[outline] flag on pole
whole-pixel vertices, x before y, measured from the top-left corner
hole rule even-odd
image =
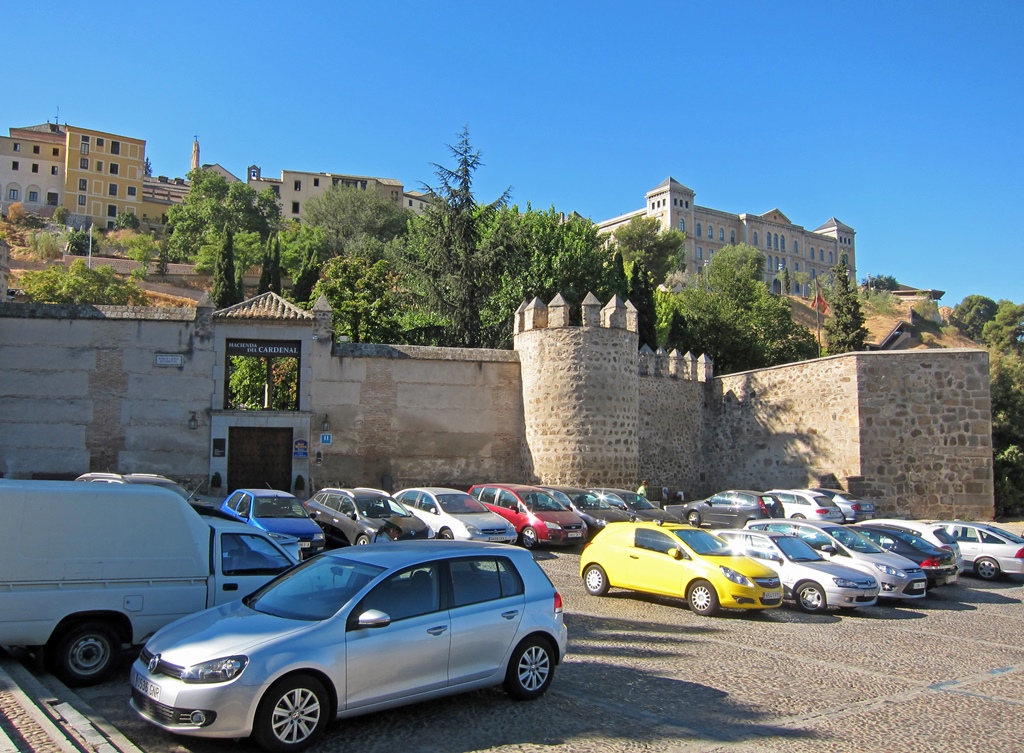
[[[826,302],[821,292],[819,284],[816,279],[815,284],[815,296],[812,303],[812,307],[817,311],[823,314],[827,313],[828,307]]]

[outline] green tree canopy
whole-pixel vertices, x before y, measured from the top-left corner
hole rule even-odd
[[[983,325],[982,331],[983,339],[990,349],[1003,353],[1024,354],[1024,304],[1019,305],[1007,300],[1000,300],[994,317]]]
[[[997,516],[1018,516],[1024,513],[1024,359],[1017,355],[1008,355],[992,353],[990,367],[991,377],[992,437],[994,461],[995,500]]]
[[[629,222],[615,230],[611,237],[616,251],[619,251],[627,265],[641,259],[645,266],[652,274],[655,284],[661,284],[670,272],[683,268],[685,264],[684,249],[685,234],[677,230],[662,231],[660,219],[651,217],[634,217]]]
[[[409,222],[410,233],[403,248],[403,263],[413,288],[420,293],[427,308],[449,323],[450,338],[445,344],[467,347],[479,347],[485,344],[482,313],[488,300],[499,284],[503,266],[500,243],[484,243],[484,230],[497,211],[507,203],[508,190],[490,204],[477,204],[472,192],[473,175],[481,165],[481,154],[470,145],[468,129],[463,129],[457,146],[448,146],[455,159],[455,168],[434,164],[439,185],[435,188],[427,187],[431,200],[424,213]]]
[[[957,327],[965,336],[977,342],[983,342],[983,331],[985,324],[994,319],[998,309],[998,304],[990,298],[980,295],[968,295],[958,304],[954,308],[949,318],[950,323]]]
[[[364,234],[383,242],[404,235],[412,213],[402,207],[392,198],[373,190],[362,190],[354,187],[335,186],[306,202],[303,209],[304,224],[322,230],[329,256],[342,255],[352,240]]]
[[[334,330],[337,335],[346,335],[354,342],[394,343],[399,336],[400,300],[395,290],[397,279],[387,260],[372,261],[358,256],[344,256],[331,259],[324,266],[320,280],[316,284],[311,299],[316,300],[323,294],[332,306]]]
[[[42,303],[107,305],[145,305],[148,301],[146,294],[132,281],[118,278],[111,266],[87,267],[84,260],[77,259],[68,267],[53,265],[44,270],[24,272],[20,284],[31,301]]]
[[[830,315],[826,318],[824,327],[827,352],[831,355],[864,350],[867,335],[863,315],[857,295],[850,282],[845,254],[837,266],[832,269],[832,283],[828,291],[827,300]]]
[[[190,190],[182,204],[171,206],[168,211],[168,223],[173,229],[168,241],[169,249],[175,259],[190,260],[196,258],[203,246],[217,244],[216,238],[226,229],[236,232],[246,231],[259,234],[262,243],[279,226],[281,214],[278,197],[269,189],[259,193],[242,182],[229,182],[225,177],[213,171],[200,169],[189,172]]]
[[[872,276],[868,275],[862,282],[865,287],[877,291],[894,291],[898,289],[899,285],[895,277],[888,275],[880,275]]]

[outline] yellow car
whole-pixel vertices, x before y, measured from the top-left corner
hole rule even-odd
[[[653,522],[608,524],[582,552],[580,573],[585,589],[593,596],[603,596],[611,586],[638,591],[686,598],[692,611],[700,615],[713,615],[722,607],[745,609],[777,608],[782,602],[783,588],[776,572],[749,557],[732,555],[728,544],[710,533],[687,525]]]

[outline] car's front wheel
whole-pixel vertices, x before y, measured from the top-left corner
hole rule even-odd
[[[438,539],[451,540],[455,538],[451,530],[447,528],[443,528],[438,534]]]
[[[533,700],[544,694],[553,679],[555,655],[548,640],[534,636],[523,641],[514,651],[509,663],[503,687],[509,695],[518,700]]]
[[[994,580],[999,577],[1001,572],[999,564],[995,560],[988,558],[981,558],[976,560],[974,566],[976,574],[983,580]]]
[[[824,612],[827,608],[827,597],[822,587],[819,584],[812,582],[802,584],[797,590],[796,595],[796,603],[799,609],[805,612],[809,613]]]
[[[699,513],[695,511],[690,511],[687,515],[687,520],[688,524],[698,529],[701,525],[701,517]]]
[[[698,580],[691,585],[688,591],[687,598],[691,611],[699,615],[706,616],[712,616],[719,610],[720,604],[715,588],[708,581],[702,580]]]
[[[254,719],[253,738],[260,747],[272,753],[290,753],[304,749],[316,741],[323,733],[330,717],[330,704],[328,695],[322,683],[315,678],[307,675],[294,675],[283,680],[270,688],[260,702]]]
[[[523,547],[527,549],[533,549],[537,544],[539,539],[535,530],[531,527],[525,527],[521,534],[521,542]]]
[[[609,588],[607,576],[603,568],[595,564],[591,564],[584,570],[583,579],[585,589],[591,596],[602,596],[606,594]]]
[[[353,543],[354,545],[359,546],[366,545],[370,543],[370,537],[365,534],[358,535]]]

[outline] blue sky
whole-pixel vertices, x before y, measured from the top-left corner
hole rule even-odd
[[[252,162],[274,177],[283,169],[352,173],[397,178],[411,189],[434,180],[432,163],[452,164],[447,149],[465,125],[484,159],[475,184],[477,199],[490,201],[511,185],[514,202],[581,214],[597,221],[642,207],[645,192],[670,175],[696,191],[698,204],[736,213],[779,209],[810,230],[833,216],[857,229],[857,276],[890,274],[905,284],[946,290],[942,305],[954,305],[971,292],[1023,302],[1024,259],[1012,234],[1024,223],[1024,153],[1018,141],[1024,114],[1024,2],[775,3],[607,2],[492,3],[192,2],[175,3],[20,3],[4,10],[6,61],[4,127],[60,121],[145,139],[155,173],[182,177],[188,170],[193,134],[199,135],[203,162],[218,162],[241,177]]]

